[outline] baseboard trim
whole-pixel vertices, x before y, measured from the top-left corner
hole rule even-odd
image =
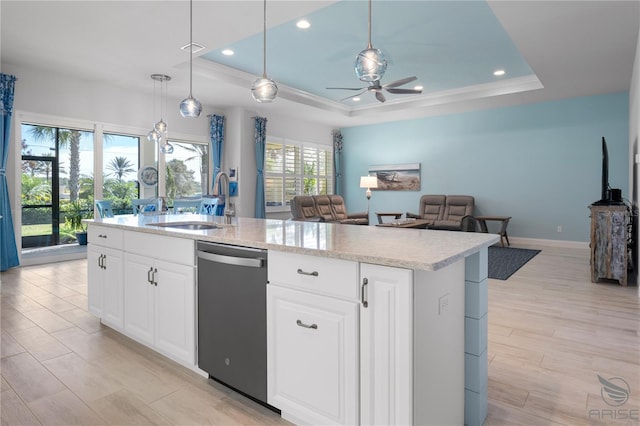
[[[574,241],[560,240],[538,239],[533,238],[513,237],[509,237],[510,242],[514,245],[523,245],[537,247],[556,247],[560,248],[583,249],[589,249],[589,242]]]

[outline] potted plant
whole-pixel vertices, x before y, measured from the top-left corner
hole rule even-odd
[[[70,202],[65,219],[67,224],[71,230],[75,231],[76,235],[76,239],[79,245],[87,245],[87,225],[82,223],[82,219],[90,219],[93,215],[93,210],[84,206],[82,202],[78,201]]]

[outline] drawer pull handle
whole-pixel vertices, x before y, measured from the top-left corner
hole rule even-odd
[[[301,327],[312,329],[318,329],[318,328],[317,324],[313,324],[309,325],[305,324],[300,320],[298,319],[296,322],[297,325]]]
[[[297,273],[303,275],[313,276],[315,277],[319,276],[319,273],[317,271],[309,272],[304,271],[301,269],[297,269]]]
[[[361,288],[361,299],[363,307],[366,308],[368,307],[368,289],[367,291],[368,280],[367,278],[363,278],[363,280]]]
[[[106,239],[107,237],[107,235],[99,234],[98,236],[99,238],[103,238]]]

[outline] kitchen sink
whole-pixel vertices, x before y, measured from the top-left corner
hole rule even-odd
[[[195,221],[193,222],[166,222],[150,223],[146,225],[150,226],[154,226],[166,228],[171,228],[193,230],[205,230],[221,228],[221,226],[215,223],[207,222],[199,222]]]

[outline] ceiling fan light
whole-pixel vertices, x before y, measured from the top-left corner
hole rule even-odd
[[[251,90],[252,96],[254,100],[260,103],[269,103],[275,100],[278,90],[276,83],[272,80],[264,76],[255,80],[252,85]]]
[[[186,98],[181,102],[180,107],[180,112],[183,117],[188,118],[196,118],[200,116],[202,110],[202,106],[200,102],[195,98],[190,95],[190,96]]]
[[[155,125],[154,127],[157,132],[161,133],[165,133],[167,130],[167,125],[162,118],[159,122],[155,123]]]
[[[387,67],[387,61],[383,53],[378,48],[368,48],[363,50],[357,55],[355,65],[355,71],[358,78],[362,81],[368,82],[379,81],[385,74]]]

